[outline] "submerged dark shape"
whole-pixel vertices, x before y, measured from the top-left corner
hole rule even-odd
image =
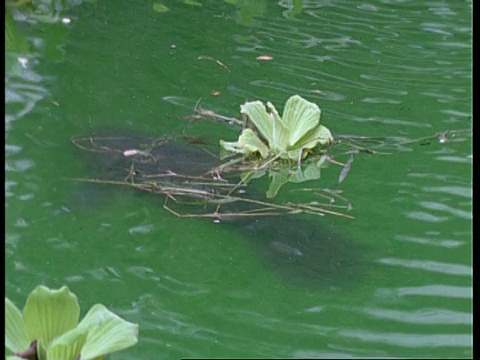
[[[340,288],[355,285],[361,276],[363,265],[361,258],[365,251],[359,244],[337,235],[322,223],[328,223],[328,219],[304,215],[286,215],[266,217],[242,217],[229,221],[224,221],[214,226],[227,226],[241,233],[258,251],[265,266],[271,269],[283,279],[295,285],[314,287]],[[130,132],[112,131],[97,131],[93,135],[74,139],[74,143],[86,153],[93,155],[88,159],[93,166],[95,178],[116,181],[130,181],[134,179],[144,179],[154,175],[166,174],[165,182],[175,182],[183,184],[189,181],[185,176],[216,176],[209,171],[222,163],[215,156],[202,145],[185,144],[171,138],[154,138]],[[233,211],[243,210],[246,205],[241,203],[234,203],[230,206]],[[249,184],[248,193],[250,197],[257,193]],[[212,221],[182,219],[179,221]]]
[[[199,146],[183,144],[168,137],[162,137],[154,138],[137,134],[103,130],[95,132],[90,136],[72,138],[75,144],[92,155],[94,160],[93,165],[99,173],[97,175],[103,179],[114,180],[121,180],[130,175],[131,163],[135,162],[135,176],[145,176],[170,172],[180,174],[188,174],[192,176],[200,176],[220,164],[220,161]]]
[[[241,218],[234,226],[244,233],[246,237],[255,243],[259,248],[262,260],[266,266],[291,283],[298,285],[310,287],[326,287],[330,289],[354,286],[360,280],[363,266],[361,259],[365,249],[357,243],[336,234],[325,226],[320,225],[321,219],[301,215],[299,216],[273,217],[246,220]]]

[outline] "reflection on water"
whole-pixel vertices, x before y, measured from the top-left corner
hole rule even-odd
[[[9,130],[11,122],[26,116],[32,111],[37,103],[48,95],[48,92],[43,85],[44,78],[30,68],[20,68],[17,74],[7,75],[5,81],[5,101],[6,105],[5,120],[6,129]],[[35,61],[31,60],[29,66],[33,66]]]

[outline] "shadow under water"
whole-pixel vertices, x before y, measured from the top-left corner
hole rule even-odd
[[[365,264],[363,260],[366,251],[365,247],[356,242],[340,236],[327,226],[318,223],[324,219],[301,214],[297,215],[250,217],[238,217],[224,221],[215,226],[226,226],[239,233],[256,248],[264,265],[288,283],[304,287],[336,289],[355,286],[361,279]],[[139,179],[154,175],[167,174],[164,181],[184,184],[189,181],[183,177],[172,176],[173,173],[191,176],[201,176],[220,164],[219,160],[201,146],[183,143],[171,138],[155,138],[128,131],[114,131],[97,131],[91,136],[74,138],[73,142],[86,156],[86,160],[93,173],[93,178],[109,181],[130,181],[132,177]],[[82,193],[85,202],[89,202],[88,198],[98,199],[108,185],[87,184]],[[230,207],[232,212],[244,207],[245,204],[233,203]],[[249,184],[248,193],[250,198],[256,193]],[[192,221],[184,218],[179,221]]]
[[[263,264],[288,282],[299,286],[317,288],[319,287],[333,289],[355,286],[361,279],[364,265],[361,258],[365,251],[364,247],[335,233],[326,227],[319,224],[319,219],[306,216],[289,216],[284,217],[266,217],[252,220],[248,219],[235,220],[232,225],[258,247]]]

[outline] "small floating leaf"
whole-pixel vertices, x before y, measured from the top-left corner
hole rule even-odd
[[[183,0],[184,4],[195,6],[202,7],[203,5],[202,3],[192,0]]]
[[[169,8],[164,5],[161,3],[156,3],[154,4],[153,5],[153,10],[157,12],[161,13],[169,11]]]

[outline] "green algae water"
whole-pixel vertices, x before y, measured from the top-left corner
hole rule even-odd
[[[447,1],[298,1],[162,1],[167,11],[159,12],[158,1],[99,0],[79,3],[62,11],[56,21],[49,22],[13,12],[13,26],[8,33],[15,43],[6,56],[6,243],[6,295],[21,308],[29,292],[40,283],[52,287],[67,285],[76,293],[83,310],[98,302],[140,327],[139,344],[110,358],[135,359],[198,357],[472,357],[472,140],[464,130],[471,129],[471,2]],[[153,136],[176,135],[201,136],[209,149],[216,149],[219,139],[235,141],[240,129],[223,121],[188,121],[197,103],[222,115],[240,118],[239,105],[257,99],[274,103],[278,109],[295,93],[321,106],[323,124],[337,134],[388,138],[401,145],[384,150],[390,155],[357,153],[345,180],[338,185],[339,168],[326,168],[320,180],[299,186],[288,185],[281,189],[279,200],[304,200],[300,187],[338,189],[351,203],[354,220],[332,216],[314,217],[303,215],[253,221],[227,221],[215,224],[211,219],[179,219],[163,209],[163,199],[136,192],[104,187],[87,187],[67,179],[98,176],[97,168],[71,143],[72,136],[85,136],[105,128]],[[252,184],[262,190],[267,184],[261,180]]]

